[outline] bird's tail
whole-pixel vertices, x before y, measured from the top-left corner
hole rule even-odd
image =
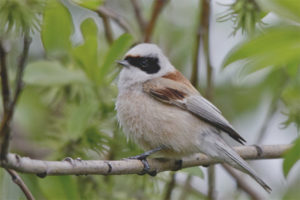
[[[214,158],[224,162],[241,171],[248,174],[268,192],[270,193],[272,190],[257,174],[249,165],[246,161],[242,159],[238,153],[228,145],[222,139],[217,136],[217,138],[214,138],[214,145],[210,146],[210,147],[214,146],[215,147],[215,151],[203,152],[210,156]],[[210,142],[212,141],[211,139]]]

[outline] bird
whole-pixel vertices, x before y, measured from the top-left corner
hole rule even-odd
[[[115,107],[117,112],[117,119],[126,136],[136,142],[141,148],[145,150],[145,153],[130,158],[138,159],[143,162],[145,171],[149,170],[149,165],[147,161],[148,156],[154,154],[174,158],[180,158],[198,153],[203,153],[215,160],[226,163],[235,168],[249,175],[268,192],[272,190],[249,165],[230,145],[225,142],[220,133],[225,132],[233,139],[242,144],[246,142],[225,118],[219,109],[201,95],[184,75],[175,68],[157,45],[152,43],[141,43],[131,47],[122,59],[116,62],[122,67],[118,79],[118,94]]]

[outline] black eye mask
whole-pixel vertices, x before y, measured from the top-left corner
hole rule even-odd
[[[159,61],[158,58],[149,56],[148,57],[132,56],[128,56],[124,59],[127,60],[132,66],[136,67],[149,74],[153,74],[158,72],[160,69]]]

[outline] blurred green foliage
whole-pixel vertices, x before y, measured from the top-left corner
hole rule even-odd
[[[114,61],[121,58],[131,45],[138,41],[141,36],[134,24],[136,20],[132,13],[132,8],[129,0],[109,2],[116,12],[127,19],[132,27],[134,34],[123,33],[117,28],[112,26],[117,36],[110,46],[105,40],[103,27],[100,18],[95,17],[94,11],[105,2],[101,0],[74,0],[75,4],[68,1],[50,0],[46,1],[38,0],[19,1],[15,0],[1,0],[0,5],[0,39],[5,39],[14,45],[8,55],[10,62],[9,73],[12,78],[15,71],[13,65],[20,48],[8,33],[12,32],[19,37],[24,33],[30,32],[35,42],[41,44],[38,55],[31,55],[24,77],[25,87],[17,107],[13,129],[15,133],[13,140],[22,140],[17,145],[12,142],[12,151],[28,156],[43,159],[60,160],[66,157],[89,159],[119,159],[141,153],[140,149],[131,141],[127,142],[117,122],[114,107],[114,101],[117,95],[116,80],[119,71]],[[215,86],[215,102],[229,120],[234,120],[259,108],[261,102],[268,96],[268,102],[283,102],[284,106],[279,110],[286,115],[285,125],[295,124],[300,127],[300,68],[300,39],[299,17],[300,9],[297,0],[250,0],[236,0],[230,5],[225,18],[234,22],[233,32],[241,31],[248,34],[247,39],[232,49],[223,62],[224,67],[236,62],[243,63],[242,76],[256,75],[257,71],[265,71],[264,76],[253,84],[235,84],[228,78]],[[135,175],[113,176],[62,176],[41,178],[31,175],[21,175],[24,180],[37,199],[163,199],[165,191],[164,187],[169,181],[168,172],[159,174],[156,178]],[[167,4],[157,22],[152,41],[158,43],[165,51],[174,65],[187,75],[190,71],[195,39],[198,8],[198,2],[188,3],[178,0]],[[11,182],[9,175],[0,170],[0,199],[24,199],[25,197],[16,185]],[[287,175],[291,168],[300,158],[300,140],[296,138],[293,149],[286,153],[283,168],[284,174]],[[262,26],[258,29],[267,13],[276,13],[279,17],[287,20],[266,28]],[[203,178],[203,172],[199,167],[182,170],[182,173]],[[151,10],[150,2],[144,1],[142,7],[148,15]],[[204,198],[196,193],[189,193],[189,199]],[[200,89],[205,89],[205,80],[201,80]],[[175,191],[181,191],[185,188],[176,186]],[[236,78],[234,73],[230,78]]]

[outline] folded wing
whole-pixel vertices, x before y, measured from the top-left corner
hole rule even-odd
[[[229,122],[223,117],[221,113],[216,107],[203,97],[200,94],[180,72],[175,72],[176,76],[172,75],[168,75],[163,77],[156,78],[148,81],[144,83],[143,88],[144,92],[148,94],[161,102],[177,106],[188,111],[192,113],[198,117],[202,120],[223,131],[227,133],[234,139],[242,144],[246,141],[237,133]]]

